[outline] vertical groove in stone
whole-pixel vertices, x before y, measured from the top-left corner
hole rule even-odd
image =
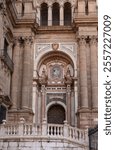
[[[88,94],[87,79],[87,67],[86,52],[86,40],[84,36],[81,36],[79,39],[80,53],[80,57],[79,55],[80,59],[80,95],[81,103],[81,107],[86,108],[88,108]]]
[[[98,67],[97,52],[97,37],[96,36],[92,36],[90,41],[91,55],[91,77],[92,91],[92,108],[97,108],[98,104]]]

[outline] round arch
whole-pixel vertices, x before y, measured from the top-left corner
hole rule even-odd
[[[39,68],[41,65],[41,64],[46,63],[44,62],[52,59],[53,60],[54,59],[55,61],[55,58],[62,60],[69,63],[73,66],[74,69],[76,69],[76,64],[74,60],[67,54],[62,51],[52,51],[45,53],[41,55],[42,56],[38,58],[40,59],[35,62],[37,62],[36,65],[35,69]]]
[[[49,109],[47,111],[47,122],[53,124],[63,124],[66,119],[66,113],[64,108],[61,104],[60,106],[60,103],[55,103],[51,105],[50,105]]]

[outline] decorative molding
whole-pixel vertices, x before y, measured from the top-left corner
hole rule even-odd
[[[59,46],[59,44],[57,43],[53,43],[52,46],[53,50],[58,50]]]
[[[91,36],[89,37],[90,41],[90,45],[97,45],[98,41],[98,36],[96,35]]]
[[[79,45],[83,46],[84,45],[85,47],[87,40],[88,36],[80,35],[82,36],[78,36],[77,38],[77,42],[78,40]]]
[[[73,53],[74,56],[76,56],[75,52],[76,50],[75,46],[75,42],[67,43],[69,42],[65,43],[45,43],[35,44],[35,58],[36,60],[40,52],[41,53],[42,51],[46,51],[57,50],[62,51],[62,50],[66,52],[66,51],[70,51],[68,52]]]
[[[48,3],[46,4],[51,5],[56,2],[60,4],[60,5],[64,5],[64,3],[68,2],[72,4],[70,5],[74,5],[77,4],[77,0],[51,0],[49,3],[49,0],[36,0],[36,3],[34,3],[38,6],[39,6],[43,3]]]
[[[18,45],[18,46],[22,47],[21,46],[23,47],[28,44],[31,45],[32,45],[33,41],[33,37],[31,36],[16,36],[18,37],[14,37],[14,46]]]
[[[42,43],[44,44],[36,44],[35,53],[35,59],[36,59],[41,51],[45,51],[51,49],[51,45],[48,43],[49,44]]]

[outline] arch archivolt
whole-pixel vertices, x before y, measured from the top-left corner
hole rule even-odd
[[[66,113],[67,111],[66,106],[63,102],[57,101],[53,101],[49,103],[46,107],[46,114],[51,106],[52,108],[52,106],[57,104],[62,106],[65,110]]]
[[[60,6],[64,5],[64,3],[69,2],[72,6],[76,4],[77,2],[77,0],[51,0],[49,3],[49,0],[35,0],[37,1],[36,5],[40,7],[42,3],[45,3],[49,6],[53,5],[53,3],[57,2],[55,3],[59,3]]]
[[[43,64],[46,58],[47,57],[49,56],[50,58],[51,54],[53,59],[53,56],[56,57],[56,52],[59,57],[66,61],[66,60],[70,61],[73,66],[74,70],[78,69],[77,68],[76,59],[77,61],[77,44],[73,42],[74,43],[43,43],[37,44],[37,43],[35,44],[34,59],[34,70],[37,70],[41,64],[42,62]],[[55,61],[55,58],[54,59]]]

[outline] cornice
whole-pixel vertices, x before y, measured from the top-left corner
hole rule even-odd
[[[35,13],[34,12],[30,14],[26,14],[24,16],[20,16],[22,15],[17,13],[14,5],[13,4],[12,0],[8,0],[7,2],[6,0],[6,5],[7,7],[6,8],[7,14],[9,17],[13,26],[13,27],[17,28],[18,27],[23,27],[21,26],[28,28],[26,27],[32,28],[35,22]],[[29,15],[29,17],[27,16]]]

